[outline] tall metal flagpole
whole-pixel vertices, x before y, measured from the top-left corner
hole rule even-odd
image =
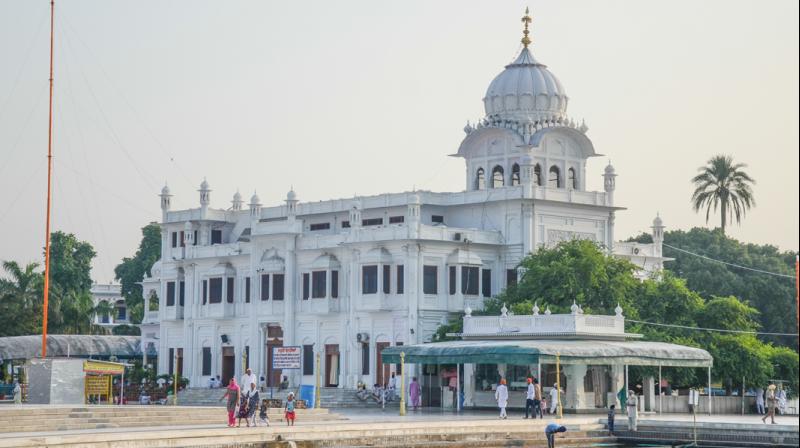
[[[52,155],[53,127],[53,94],[54,72],[53,68],[54,54],[54,0],[50,0],[50,58],[49,81],[49,102],[48,145],[47,164],[48,162],[47,179],[46,220],[45,263],[43,302],[42,343],[42,357],[45,358],[47,354],[47,337],[49,286],[50,264],[50,222],[51,200]]]

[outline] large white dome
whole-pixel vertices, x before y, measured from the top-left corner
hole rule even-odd
[[[487,117],[496,116],[503,119],[509,119],[517,121],[535,121],[542,118],[563,117],[566,112],[568,100],[565,90],[557,78],[549,71],[545,65],[538,62],[526,46],[521,52],[514,62],[506,66],[504,71],[499,74],[490,84],[483,100]]]

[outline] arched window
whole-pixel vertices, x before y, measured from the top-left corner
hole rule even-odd
[[[475,185],[475,189],[480,190],[484,189],[486,188],[485,177],[485,173],[483,168],[478,168],[476,175]]]
[[[577,189],[577,179],[576,174],[574,168],[569,168],[568,171],[568,184],[571,189]]]
[[[553,188],[558,188],[561,186],[560,169],[556,166],[551,166],[549,172],[548,187]]]
[[[492,173],[492,188],[500,188],[504,186],[504,171],[502,167],[498,165],[493,168]]]
[[[520,166],[516,163],[515,162],[512,166],[511,183],[512,186],[516,186],[520,184]]]
[[[534,181],[537,186],[541,186],[542,184],[542,177],[541,166],[537,163],[534,168]]]

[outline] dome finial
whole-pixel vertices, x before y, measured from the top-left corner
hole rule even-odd
[[[524,25],[523,36],[521,42],[524,46],[524,48],[528,48],[532,41],[529,37],[529,24],[533,21],[529,14],[529,9],[530,8],[526,7],[525,14],[521,20]]]

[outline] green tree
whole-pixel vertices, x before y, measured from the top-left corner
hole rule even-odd
[[[706,212],[706,222],[708,222],[713,207],[715,213],[719,207],[721,220],[721,229],[724,234],[728,219],[735,220],[738,225],[748,209],[755,205],[755,201],[751,185],[756,183],[743,169],[748,165],[734,162],[730,155],[716,155],[709,160],[706,166],[699,168],[700,173],[692,179],[695,189],[691,199],[693,208],[697,212],[705,208]]]
[[[74,234],[69,234],[59,231],[51,233],[50,272],[50,278],[51,286],[56,285],[63,293],[78,292],[88,292],[92,286],[91,273],[91,263],[96,254],[92,246],[87,242],[78,240]]]
[[[141,285],[137,284],[144,278],[145,274],[150,275],[150,270],[153,264],[161,257],[161,233],[160,226],[154,222],[142,228],[142,239],[134,256],[123,258],[122,262],[114,268],[116,279],[120,281],[122,295],[125,299],[129,311],[131,322],[140,323],[144,315],[145,307]]]
[[[35,334],[41,331],[41,311],[43,276],[37,271],[38,263],[29,263],[23,267],[13,261],[3,261],[2,266],[8,278],[0,278],[0,336],[13,336]]]

